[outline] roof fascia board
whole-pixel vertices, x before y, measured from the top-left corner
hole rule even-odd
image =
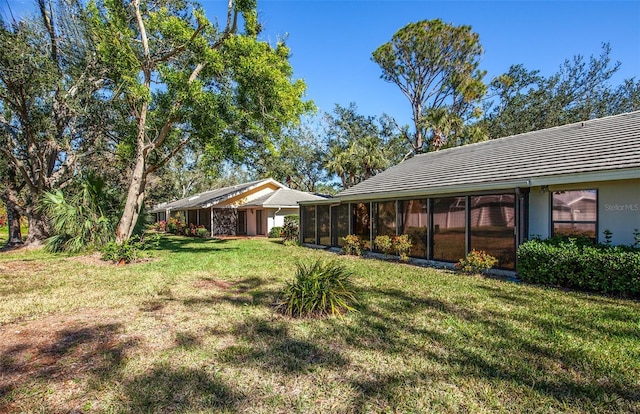
[[[519,187],[531,187],[530,180],[520,180],[500,183],[485,183],[466,185],[459,185],[435,188],[431,189],[420,189],[401,191],[343,196],[336,197],[334,200],[347,201],[376,200],[394,198],[399,198],[420,197],[434,195],[461,193],[468,193],[480,191],[513,189]]]
[[[640,179],[640,169],[635,168],[633,169],[626,169],[607,171],[601,171],[551,176],[547,177],[532,177],[530,180],[532,186],[543,186],[580,183],[585,182],[608,181],[612,181],[630,179]]]
[[[312,200],[302,200],[298,201],[298,205],[314,205],[335,204],[339,204],[341,199],[342,198],[322,198],[324,199]]]
[[[209,208],[218,204],[225,201],[235,197],[241,194],[255,189],[261,186],[271,183],[283,189],[283,185],[274,180],[272,178],[259,181],[250,186],[238,191],[234,192],[235,193],[230,193],[222,197],[216,198],[215,201],[204,204],[197,206],[200,208]],[[241,205],[236,207],[241,207]]]

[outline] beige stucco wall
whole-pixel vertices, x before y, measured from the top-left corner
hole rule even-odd
[[[581,190],[594,189],[598,190],[598,241],[604,241],[603,230],[609,230],[613,233],[612,240],[614,244],[633,244],[634,240],[633,235],[634,228],[640,230],[640,179],[623,180],[602,182],[594,182],[566,185],[558,185],[550,186],[547,191],[542,191],[541,187],[532,187],[529,198],[529,236],[539,236],[545,238],[550,236],[550,192],[565,190]]]

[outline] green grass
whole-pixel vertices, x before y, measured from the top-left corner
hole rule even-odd
[[[296,247],[286,247],[267,239],[218,241],[169,237],[152,254],[154,260],[119,267],[84,258],[51,255],[40,251],[19,250],[0,254],[0,384],[0,412],[68,412],[74,409],[86,412],[336,412],[340,413],[379,412],[543,412],[640,412],[640,303],[632,301],[525,285],[355,257],[340,257],[360,291],[358,310],[341,318],[293,319],[280,315],[273,307],[286,280],[292,280],[297,262],[334,257],[331,253]]]

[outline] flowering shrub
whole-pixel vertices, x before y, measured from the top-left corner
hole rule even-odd
[[[408,255],[412,246],[412,242],[408,234],[404,234],[399,236],[395,236],[392,241],[393,249],[395,250],[402,261],[406,262],[410,259]]]
[[[167,227],[167,222],[164,220],[162,220],[157,222],[152,225],[153,230],[157,231],[158,232],[165,232]]]
[[[350,234],[343,238],[345,245],[343,246],[343,250],[344,254],[350,255],[354,255],[358,256],[361,255],[362,247],[362,243],[359,237],[355,235]]]
[[[468,254],[455,265],[458,269],[465,273],[481,273],[496,265],[499,262],[496,258],[488,254],[484,251],[471,250]]]
[[[173,234],[183,234],[183,228],[186,226],[177,218],[170,218],[168,222],[167,227],[168,231]]]
[[[390,236],[386,235],[378,235],[374,240],[374,244],[376,249],[388,255],[393,254],[394,250],[393,242]]]

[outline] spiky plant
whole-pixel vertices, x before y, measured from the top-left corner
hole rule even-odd
[[[325,261],[320,259],[308,264],[298,262],[295,278],[287,283],[281,294],[281,299],[276,307],[287,316],[298,317],[334,315],[341,315],[346,312],[356,310],[352,305],[357,303],[355,288],[351,280],[353,275],[342,265],[335,261]]]
[[[83,178],[78,191],[67,196],[60,190],[45,193],[41,201],[41,208],[49,219],[53,235],[45,241],[45,248],[52,252],[62,252],[75,253],[87,250],[98,249],[108,243],[112,237],[114,229],[112,222],[105,213],[106,197],[105,182],[92,174]]]

